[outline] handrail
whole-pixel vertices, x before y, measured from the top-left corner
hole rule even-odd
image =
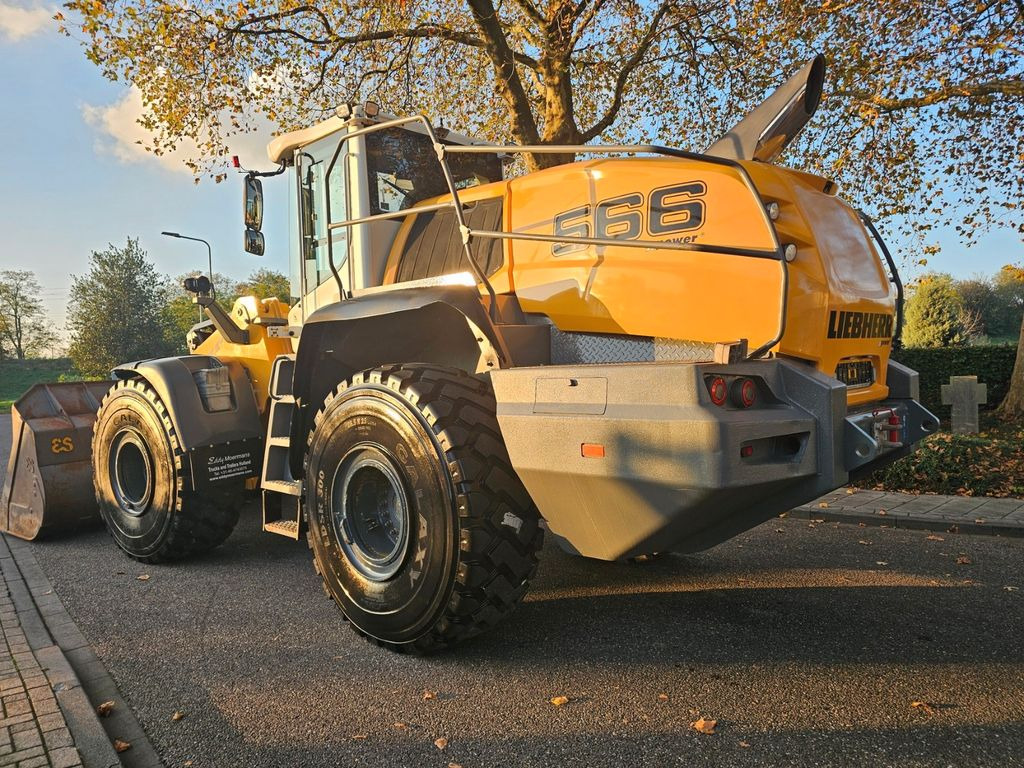
[[[904,320],[904,287],[894,260],[888,248],[874,224],[872,219],[864,211],[858,211],[859,215],[878,245],[889,267],[890,273],[890,281],[895,285],[897,290],[896,321],[893,339],[893,348],[898,349],[902,346],[902,328]]]
[[[454,211],[467,261],[478,282],[484,286],[490,299],[490,315],[494,324],[499,322],[496,293],[483,268],[477,261],[470,248],[472,238],[533,241],[558,243],[716,253],[778,260],[782,273],[782,291],[778,334],[753,352],[747,358],[753,358],[764,354],[780,342],[785,330],[788,300],[788,271],[783,248],[764,206],[758,206],[764,223],[772,238],[774,248],[745,248],[653,240],[558,236],[530,233],[472,229],[466,223],[463,207],[446,155],[459,153],[606,154],[620,153],[655,154],[710,163],[731,168],[737,172],[742,182],[758,201],[760,196],[747,170],[737,160],[701,154],[653,144],[565,145],[494,145],[484,144],[450,145],[441,143],[429,120],[421,114],[383,121],[359,128],[342,136],[327,168],[324,179],[327,213],[330,217],[330,178],[343,145],[351,139],[374,132],[415,123],[421,124],[434,149],[443,172],[451,201],[412,207],[339,222],[328,221],[327,231],[450,208]],[[347,297],[333,258],[333,237],[327,236],[328,261],[343,301]]]

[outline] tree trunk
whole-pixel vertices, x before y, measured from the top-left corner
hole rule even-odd
[[[1020,420],[1024,415],[1024,319],[1022,319],[1021,334],[1018,343],[1017,354],[1008,392],[996,412],[999,418],[1009,421]]]

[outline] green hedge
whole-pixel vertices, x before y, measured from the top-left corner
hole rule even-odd
[[[936,348],[905,348],[893,353],[892,358],[920,373],[921,402],[942,419],[948,421],[951,409],[941,403],[941,385],[949,383],[950,376],[977,375],[979,382],[987,383],[987,407],[993,408],[999,405],[1007,391],[1014,366],[1017,348],[1015,344]]]

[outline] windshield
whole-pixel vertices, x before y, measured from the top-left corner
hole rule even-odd
[[[366,134],[366,142],[370,191],[371,214],[376,214],[406,209],[425,199],[447,193],[448,189],[441,167],[430,140],[426,135],[399,128],[390,128]],[[449,154],[447,159],[457,190],[501,180],[502,170],[500,159],[494,154]]]

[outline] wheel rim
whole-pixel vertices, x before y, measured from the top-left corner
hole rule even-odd
[[[110,454],[109,475],[112,487],[121,509],[133,516],[141,516],[148,508],[153,496],[153,467],[149,452],[140,434],[134,430],[123,430],[115,436]]]
[[[409,546],[410,517],[408,496],[398,468],[386,454],[371,445],[353,448],[340,464],[334,478],[331,493],[331,520],[341,548],[349,562],[367,579],[380,582],[392,578],[401,567]]]

